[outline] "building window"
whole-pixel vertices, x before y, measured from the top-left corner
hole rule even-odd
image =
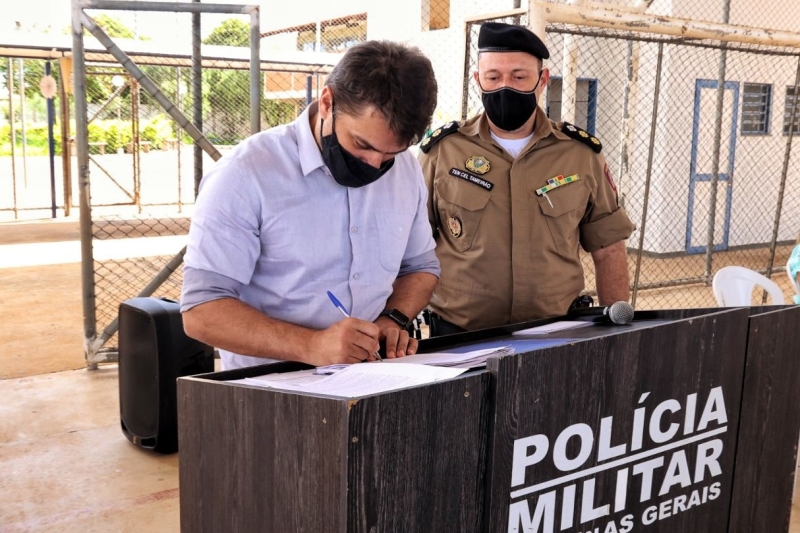
[[[262,33],[262,43],[265,38],[276,38],[282,44],[285,37],[296,39],[297,50],[309,52],[322,52],[341,53],[358,43],[366,41],[367,31],[367,21],[366,14],[362,13],[295,26],[283,28]]]
[[[597,101],[597,79],[577,79],[576,111],[574,124],[595,136]],[[547,102],[546,111],[550,119],[557,122],[561,121],[562,100],[562,77],[550,77],[546,94]]]
[[[450,0],[423,0],[421,5],[422,9],[422,31],[445,29],[450,28]]]
[[[800,91],[795,92],[795,86],[786,87],[785,108],[784,114],[783,133],[788,135],[791,122],[792,124],[791,116],[794,103],[796,96]],[[798,101],[795,111],[793,127],[793,133],[800,133],[800,101]]]
[[[741,131],[743,135],[763,135],[769,133],[771,108],[771,85],[767,84],[761,84],[743,83],[743,90],[742,118],[741,127]]]

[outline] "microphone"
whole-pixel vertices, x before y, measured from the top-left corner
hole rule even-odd
[[[607,307],[597,307],[575,308],[568,311],[568,316],[591,316],[596,317],[593,322],[610,322],[614,324],[622,325],[630,323],[633,319],[634,315],[634,309],[627,301],[618,301]]]

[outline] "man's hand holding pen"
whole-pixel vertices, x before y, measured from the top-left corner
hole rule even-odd
[[[373,324],[379,327],[379,333],[378,340],[383,339],[385,342],[385,356],[389,358],[402,357],[416,353],[418,343],[416,339],[410,338],[408,332],[391,319],[384,316],[379,316]],[[351,318],[349,312],[333,293],[328,290],[327,295],[332,304],[336,307],[346,320],[341,322],[356,320],[355,324],[360,323],[367,323],[360,320]],[[371,361],[376,360],[380,361],[381,357],[379,347],[370,352],[366,358],[358,358],[360,362],[364,360]],[[363,334],[368,332],[362,329]],[[348,361],[340,361],[343,363]]]
[[[377,360],[376,353],[379,348],[380,329],[376,324],[355,318],[346,317],[323,330],[315,331],[310,338],[309,353],[310,358],[309,363],[315,366],[324,366],[332,364],[347,364]]]

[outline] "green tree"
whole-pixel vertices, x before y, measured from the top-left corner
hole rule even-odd
[[[104,30],[107,35],[112,38],[125,38],[129,39],[150,40],[148,36],[136,36],[135,32],[128,27],[118,18],[102,13],[92,17],[99,27]],[[72,34],[72,26],[66,26],[62,31],[63,34],[68,35]],[[89,36],[91,34],[84,28],[84,35]]]
[[[111,38],[119,38],[136,39],[136,34],[117,18],[106,14],[100,14],[93,17],[98,26],[104,30]]]
[[[210,132],[208,136],[213,142],[223,144],[233,144],[246,137],[249,133],[249,72],[240,70],[205,69],[203,74],[206,91],[204,108],[209,109],[204,120]],[[250,28],[249,24],[238,18],[227,18],[203,40],[203,44],[244,47],[249,46]]]
[[[203,44],[244,47],[249,46],[250,38],[250,25],[241,19],[235,18],[229,18],[222,21],[220,25],[213,29],[211,33],[203,40]]]

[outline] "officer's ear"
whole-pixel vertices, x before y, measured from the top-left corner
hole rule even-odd
[[[538,85],[536,89],[536,94],[537,98],[541,101],[541,97],[545,90],[547,89],[550,75],[549,69],[543,68],[541,71],[540,79]]]

